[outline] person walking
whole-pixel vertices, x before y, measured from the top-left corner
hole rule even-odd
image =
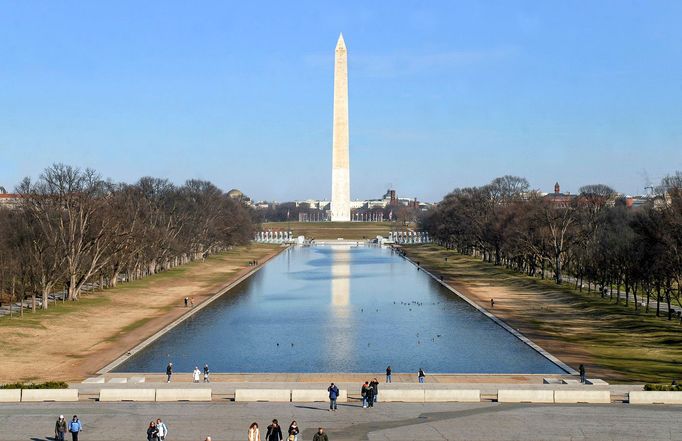
[[[173,363],[171,362],[169,362],[166,369],[167,381],[167,383],[170,383],[172,378],[173,370]]]
[[[209,377],[210,371],[207,363],[204,367],[203,370],[203,375],[204,373],[203,379],[205,383],[209,383],[210,382]]]
[[[184,304],[186,309],[189,305],[189,297],[185,297],[184,300]]]
[[[288,441],[298,441],[298,435],[300,432],[300,430],[298,426],[296,420],[292,421],[288,429]]]
[[[425,374],[423,369],[421,367],[418,372],[418,382],[420,383],[424,383],[425,381]]]
[[[71,434],[72,438],[72,441],[78,441],[79,434],[82,430],[82,424],[78,418],[75,414],[70,422],[69,421],[68,429]]]
[[[373,401],[374,403],[378,402],[378,387],[379,383],[376,377],[370,383],[370,387],[372,390]]]
[[[197,366],[195,366],[195,368],[193,372],[193,383],[199,383],[200,381],[200,377],[201,373]]]
[[[166,438],[168,434],[168,429],[164,422],[159,418],[156,421],[156,426],[158,433],[158,437],[159,441],[165,441]]]
[[[366,382],[362,385],[361,391],[362,403],[362,407],[366,409],[368,405],[367,401],[367,397],[369,388],[369,384],[370,383]]]
[[[391,366],[388,366],[386,369],[386,383],[391,383],[392,381],[392,371]]]
[[[158,431],[156,427],[155,421],[151,421],[146,432],[147,434],[147,441],[158,441]]]
[[[63,415],[60,415],[58,419],[55,424],[55,439],[58,441],[64,441],[65,437],[65,434],[67,430],[67,424]]]
[[[259,429],[257,422],[253,422],[250,426],[248,432],[248,441],[261,441],[261,439]]]
[[[320,427],[313,437],[313,441],[329,441],[329,439],[326,433],[325,432],[324,428]]]
[[[271,424],[267,428],[266,436],[265,441],[283,441],[283,437],[282,432],[277,419],[273,419]]]
[[[328,389],[327,389],[329,394],[330,406],[329,411],[336,411],[337,409],[337,401],[339,394],[339,390],[337,386],[332,382]]]
[[[586,383],[586,375],[585,368],[583,364],[580,364],[579,368],[580,380],[581,383]]]

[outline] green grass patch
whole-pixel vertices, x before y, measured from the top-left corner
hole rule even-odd
[[[49,382],[37,383],[22,383],[24,382],[11,383],[0,385],[0,389],[67,389],[69,385],[65,382],[61,381],[47,381]]]

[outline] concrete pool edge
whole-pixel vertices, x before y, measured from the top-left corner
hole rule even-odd
[[[233,281],[219,289],[216,293],[190,310],[139,343],[97,371],[96,375],[103,375],[108,373],[157,340],[165,334],[186,320],[206,307],[263,268],[269,261],[278,256],[292,245],[283,246],[278,252],[271,255],[261,263]]]
[[[408,256],[404,255],[405,259],[419,269],[429,276],[438,283],[459,297],[471,306],[511,334],[517,338],[564,371],[570,375],[578,375],[578,372],[541,347],[518,331],[499,318],[483,308],[453,287],[449,285],[433,274],[429,271],[419,265]]]

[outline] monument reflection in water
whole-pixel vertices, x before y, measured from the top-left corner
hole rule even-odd
[[[396,372],[415,372],[421,366],[429,373],[564,373],[560,368],[480,313],[388,248],[334,245],[328,246],[291,248],[276,257],[250,278],[131,358],[114,370],[121,372],[161,372],[168,361],[173,361],[177,371],[190,371],[207,362],[213,372],[381,372],[390,364]]]

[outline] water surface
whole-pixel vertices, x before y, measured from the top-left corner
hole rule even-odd
[[[382,372],[388,364],[397,372],[413,372],[422,367],[429,373],[565,373],[560,368],[499,326],[388,248],[334,245],[290,248],[266,264],[264,268],[114,370],[120,372],[140,372],[163,371],[168,361],[173,361],[176,371],[188,371],[207,362],[214,372]]]

